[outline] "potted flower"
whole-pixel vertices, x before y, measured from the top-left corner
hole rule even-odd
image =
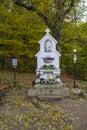
[[[44,58],[43,58],[45,63],[51,63],[52,62],[54,58],[53,58],[49,56],[48,56]]]

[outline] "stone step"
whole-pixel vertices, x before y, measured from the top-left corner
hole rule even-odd
[[[66,97],[60,96],[57,95],[57,96],[50,95],[52,96],[37,96],[41,99],[60,99],[60,100],[64,98],[68,98],[70,96],[64,96]]]
[[[39,96],[37,97],[65,97],[69,96],[69,89],[68,88],[64,88],[50,89],[46,89],[42,88],[44,89],[38,89],[40,88],[36,89],[32,88],[28,90],[28,96],[32,96],[30,97],[34,96],[33,97]]]

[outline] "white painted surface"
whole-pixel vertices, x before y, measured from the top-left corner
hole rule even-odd
[[[52,78],[57,77],[54,75],[60,75],[60,70],[59,63],[60,65],[59,61],[60,63],[59,58],[61,56],[60,53],[56,50],[56,46],[57,42],[49,33],[50,31],[48,28],[46,31],[46,35],[39,41],[40,47],[40,51],[35,55],[37,58],[37,67],[36,74],[39,73],[40,73],[40,78],[43,78],[47,80],[50,78]],[[56,71],[54,70],[46,69],[42,70],[41,68],[45,65],[48,66],[52,65],[56,67],[54,68],[58,69]],[[53,60],[49,60],[52,62],[48,63],[44,62],[44,58],[53,58]]]

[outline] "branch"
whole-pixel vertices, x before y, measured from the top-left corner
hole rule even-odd
[[[35,10],[34,6],[30,5],[27,5],[20,0],[18,0],[14,3],[17,5],[21,7],[23,7],[27,9],[28,10],[30,10],[35,11]]]
[[[47,16],[41,12],[40,11],[36,9],[37,10],[35,10],[38,15],[43,19],[47,26],[49,26],[49,28],[52,28],[52,25],[48,18],[49,17],[45,17]]]
[[[48,110],[47,109],[42,107],[39,102],[40,100],[37,96],[37,101],[36,102],[30,97],[26,99],[31,102],[35,107],[42,110],[46,112],[48,112]],[[35,99],[36,99],[36,98],[35,97]]]
[[[33,4],[29,5],[27,5],[20,0],[18,0],[14,3],[17,5],[21,7],[27,8],[26,9],[31,11],[35,11],[38,15],[39,16],[42,18],[43,18],[43,19],[48,26],[51,27],[52,27],[52,24],[51,23],[46,16],[46,15],[41,12],[35,8]]]
[[[74,5],[75,1],[73,0],[71,0],[71,2],[68,8],[65,13],[66,14],[68,14]]]
[[[62,4],[62,7],[64,7],[66,0],[64,0]]]

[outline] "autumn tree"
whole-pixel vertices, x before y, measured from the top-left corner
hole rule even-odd
[[[43,32],[42,28],[46,28],[46,26],[44,23],[35,12],[28,12],[27,10],[23,9],[13,3],[15,2],[11,0],[2,0],[0,4],[0,69],[9,69],[7,68],[11,67],[11,57],[15,55],[18,57],[18,64],[19,68],[18,70],[26,72],[34,72],[35,70],[35,55],[39,49],[39,46],[37,46],[39,39],[43,36]],[[41,24],[41,25],[39,24],[40,22]]]
[[[43,0],[45,1],[37,0],[39,1],[35,0],[16,0],[16,2],[15,3],[20,6],[26,8],[28,10],[35,11],[44,21],[50,29],[52,32],[52,34],[54,37],[58,42],[58,49],[61,53],[61,44],[62,32],[63,24],[64,20],[68,17],[67,16],[72,10],[75,4],[75,0],[50,0],[51,1]],[[79,0],[76,1],[79,2]]]

